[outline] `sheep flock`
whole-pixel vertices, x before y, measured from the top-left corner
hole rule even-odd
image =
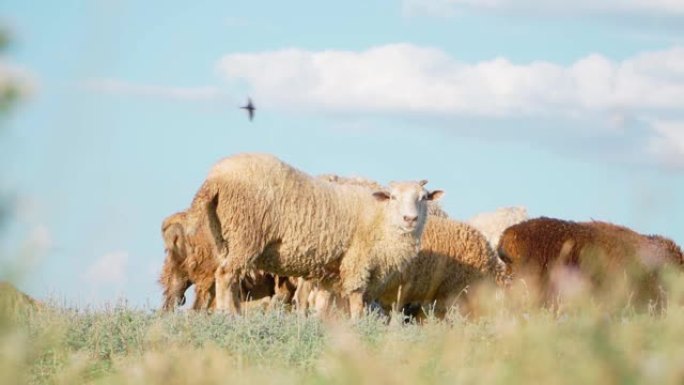
[[[666,267],[680,272],[684,267],[684,252],[674,241],[659,235],[644,235],[619,225],[598,221],[579,222],[545,217],[529,219],[525,207],[505,207],[462,221],[450,217],[439,205],[444,191],[428,189],[426,180],[390,182],[385,186],[373,180],[329,174],[312,176],[268,154],[241,153],[216,162],[188,206],[162,220],[162,237],[166,255],[159,280],[163,290],[162,311],[172,311],[185,303],[185,292],[194,285],[193,310],[240,314],[245,307],[282,304],[304,315],[329,316],[333,312],[359,319],[371,307],[385,313],[423,318],[428,311],[440,319],[453,309],[466,316],[478,313],[477,294],[484,287],[483,293],[508,296],[518,293],[510,289],[521,282],[538,297],[540,306],[554,306],[559,300],[578,292],[588,293],[598,299],[608,298],[620,283],[636,304],[665,306],[660,274]]]

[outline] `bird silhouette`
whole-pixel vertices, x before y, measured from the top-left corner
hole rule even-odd
[[[251,99],[251,98],[248,97],[248,101],[247,105],[240,107],[242,109],[246,109],[248,113],[249,119],[251,121],[252,121],[254,116],[254,112],[256,109]]]

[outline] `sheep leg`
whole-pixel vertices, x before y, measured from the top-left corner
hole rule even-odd
[[[325,318],[329,316],[331,312],[331,299],[332,295],[330,291],[322,288],[318,288],[315,292],[313,301],[314,313],[317,317],[321,318]]]
[[[224,260],[217,269],[215,274],[216,290],[216,309],[219,311],[227,311],[232,314],[241,314],[240,281],[240,277],[243,269],[236,268]]]
[[[226,311],[232,314],[241,314],[241,282],[244,278],[246,272],[253,269],[256,259],[264,252],[265,244],[260,237],[254,237],[245,229],[250,227],[243,223],[246,227],[238,225],[228,220],[220,229],[218,234],[219,227],[215,225],[213,230],[216,246],[216,250],[219,254],[219,265],[215,272],[216,304],[217,311]]]
[[[349,304],[351,316],[351,320],[356,320],[360,319],[363,314],[364,310],[364,306],[363,293],[358,291],[356,291],[349,294]]]
[[[196,286],[195,295],[195,300],[193,304],[193,310],[197,311],[206,310],[208,306],[209,293],[206,291]]]
[[[308,281],[301,277],[299,277],[297,283],[297,288],[295,292],[293,301],[296,307],[298,314],[304,316],[306,315],[309,306],[308,297],[312,290],[312,282]]]

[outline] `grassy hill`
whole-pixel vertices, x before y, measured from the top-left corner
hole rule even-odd
[[[37,301],[19,290],[9,282],[1,281],[0,284],[0,309],[13,313],[29,309],[35,309],[40,306]]]

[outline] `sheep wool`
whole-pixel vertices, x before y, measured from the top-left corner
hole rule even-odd
[[[193,206],[205,207],[221,262],[216,274],[217,292],[217,308],[240,313],[236,282],[247,271],[256,268],[278,275],[318,279],[323,284],[353,296],[352,315],[358,318],[363,308],[363,301],[373,300],[386,279],[403,268],[417,255],[427,210],[426,200],[439,199],[441,191],[428,192],[424,188],[425,181],[392,183],[389,191],[370,192],[367,188],[350,185],[338,185],[312,177],[267,154],[239,154],[223,159],[212,168],[205,183],[210,192],[209,196],[194,200]]]
[[[433,306],[435,316],[442,318],[450,308],[458,303],[463,310],[468,311],[468,289],[486,280],[505,286],[507,280],[505,264],[500,260],[483,235],[476,229],[468,224],[440,217],[429,216],[422,236],[421,249],[418,258],[414,259],[399,278],[394,280],[386,289],[379,302],[386,310],[394,304],[400,309],[404,309],[407,305]]]

